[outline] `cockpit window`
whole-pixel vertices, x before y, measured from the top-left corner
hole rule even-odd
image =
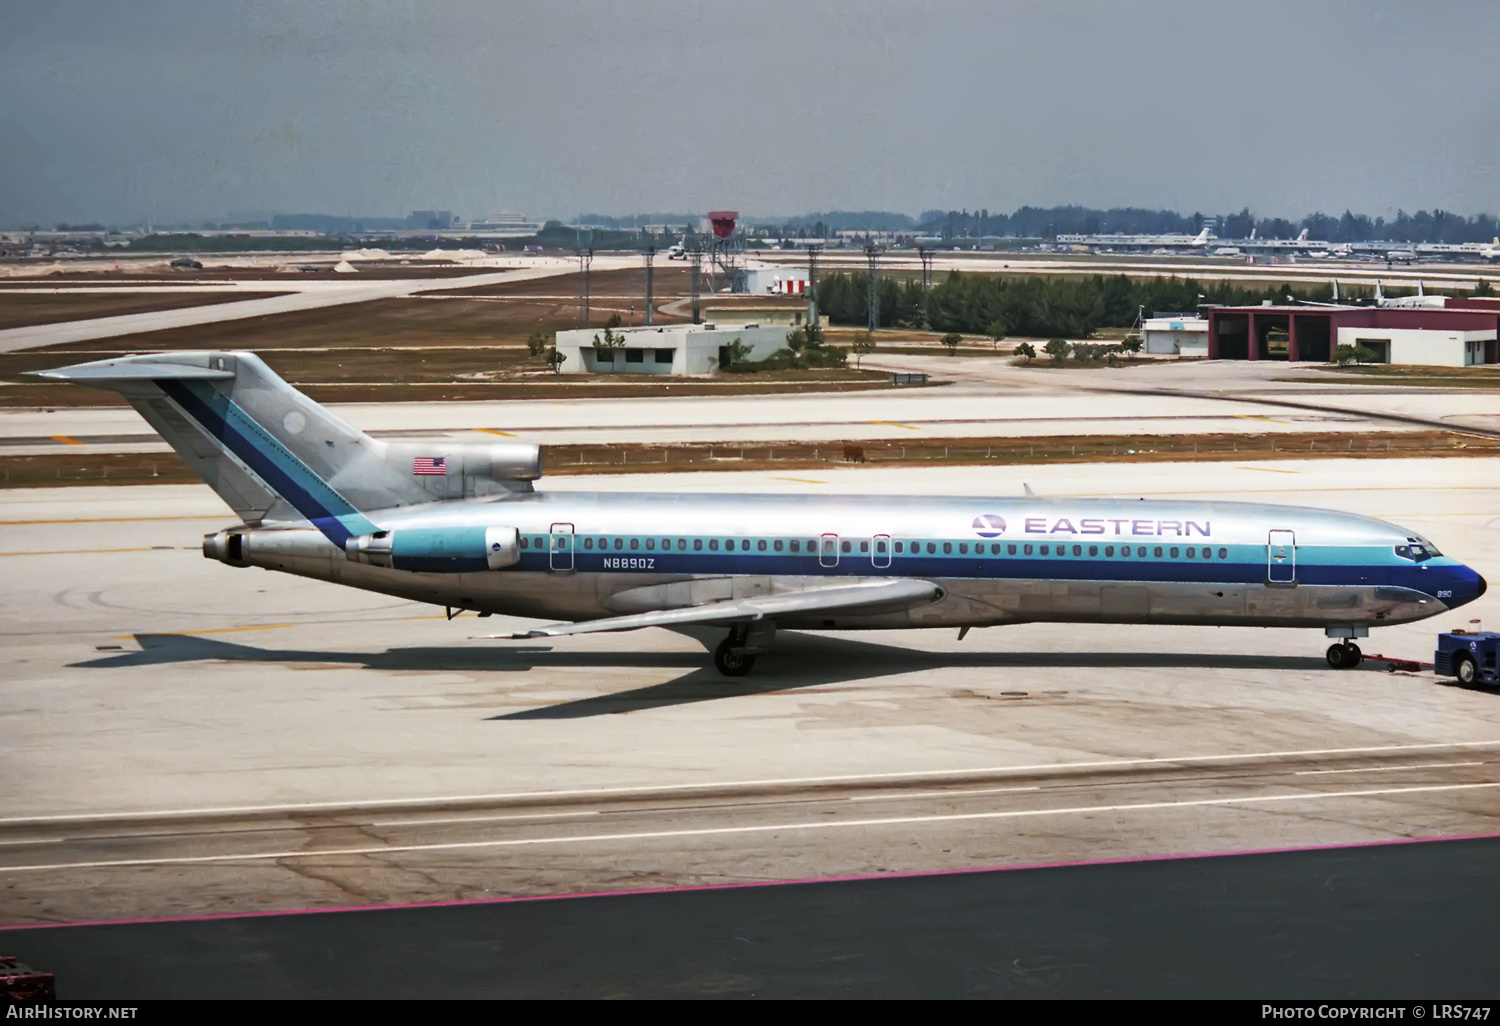
[[[1407,538],[1407,544],[1394,546],[1394,552],[1398,557],[1417,562],[1421,562],[1442,555],[1439,551],[1429,543],[1423,542],[1413,538]]]

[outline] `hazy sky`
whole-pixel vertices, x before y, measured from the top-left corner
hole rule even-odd
[[[1246,205],[1264,216],[1442,207],[1464,213],[1500,210],[1499,4],[1491,0],[1357,3],[1346,0],[1066,0],[906,3],[732,2],[411,2],[0,0],[0,222],[220,218],[232,211],[304,211],[401,215],[414,208],[448,208],[466,217],[508,209],[543,216],[727,207],[763,214],[839,209],[1010,208],[1069,203],[1222,211]]]

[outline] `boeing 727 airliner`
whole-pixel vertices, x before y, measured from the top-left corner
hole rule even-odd
[[[1332,511],[1250,503],[981,497],[964,498],[544,492],[532,486],[543,474],[538,446],[520,443],[470,445],[381,442],[348,425],[285,383],[253,353],[180,352],[123,357],[39,372],[44,377],[119,391],[244,521],[204,538],[204,555],[236,567],[260,567],[462,610],[565,621],[501,637],[532,638],[659,626],[717,625],[728,631],[713,660],[721,673],[738,677],[770,648],[777,628],[822,630],[981,627],[1033,621],[1321,628],[1334,642],[1327,655],[1330,666],[1349,669],[1362,658],[1355,642],[1374,626],[1413,622],[1462,605],[1485,593],[1486,580],[1413,532],[1375,519]]]

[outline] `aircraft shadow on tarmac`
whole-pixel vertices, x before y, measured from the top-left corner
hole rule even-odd
[[[1320,657],[1156,652],[1018,652],[968,651],[926,652],[850,638],[785,632],[778,637],[774,653],[762,659],[752,676],[725,679],[707,664],[707,654],[679,651],[566,652],[546,646],[490,647],[405,647],[376,652],[263,648],[192,635],[135,634],[140,650],[108,655],[72,664],[76,668],[113,669],[209,661],[260,663],[342,665],[380,671],[526,672],[536,667],[561,668],[624,667],[687,669],[683,675],[663,683],[490,717],[495,720],[556,719],[582,718],[859,681],[933,669],[1020,671],[1045,668],[1120,669],[1284,670],[1308,672],[1327,668]],[[711,635],[690,629],[676,631],[702,641]],[[1024,687],[1028,681],[1019,675],[1006,679],[1007,684]]]

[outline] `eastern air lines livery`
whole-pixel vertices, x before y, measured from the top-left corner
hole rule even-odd
[[[470,445],[381,442],[346,424],[284,382],[255,355],[243,352],[180,352],[125,357],[41,372],[41,376],[120,392],[244,521],[204,538],[204,555],[236,567],[262,567],[455,609],[567,622],[498,637],[529,638],[663,626],[718,625],[728,632],[713,658],[723,675],[742,675],[771,647],[777,628],[827,630],[980,627],[1032,621],[1322,628],[1331,639],[1327,662],[1336,669],[1356,666],[1370,626],[1410,623],[1460,606],[1485,593],[1486,580],[1413,532],[1375,519],[1332,511],[1250,503],[1089,499],[743,495],[689,496],[666,493],[547,493],[532,486],[542,473],[539,447],[521,443]]]

